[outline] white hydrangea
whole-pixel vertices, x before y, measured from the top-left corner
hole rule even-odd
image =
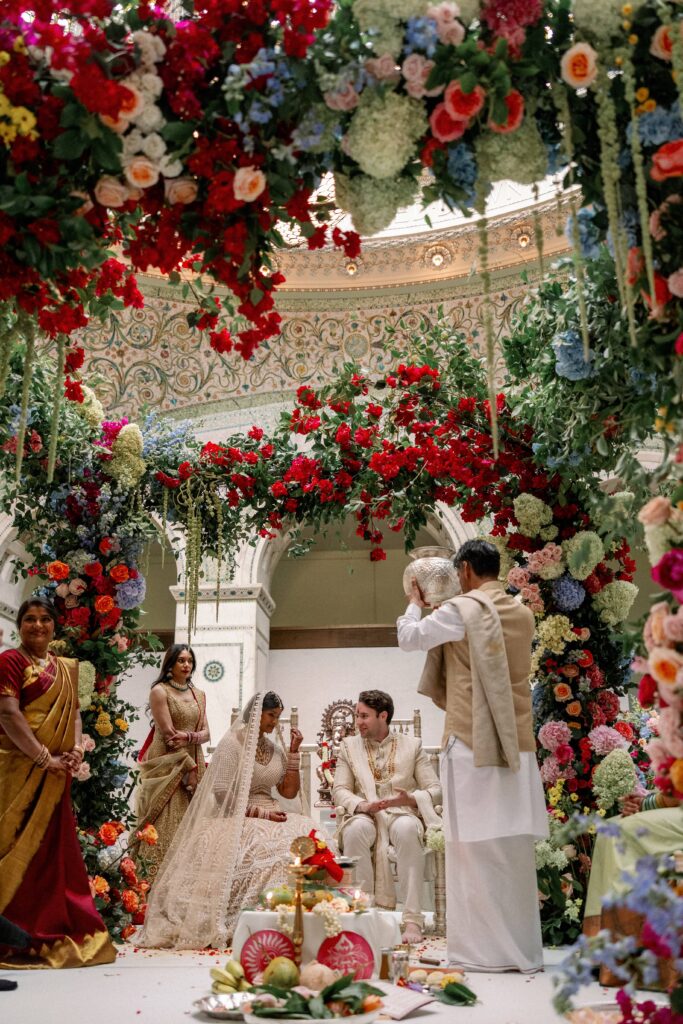
[[[143,446],[143,438],[138,424],[130,423],[123,427],[112,444],[112,458],[106,467],[107,473],[125,489],[132,489],[136,487],[146,470],[146,463],[141,457]]]
[[[499,134],[490,131],[481,133],[475,144],[478,165],[486,180],[493,182],[508,180],[522,184],[529,185],[542,180],[547,173],[548,155],[534,118],[527,114],[519,128],[503,137]]]
[[[96,672],[94,665],[89,661],[80,661],[78,664],[78,689],[79,707],[82,712],[90,705],[95,690]]]
[[[92,389],[88,385],[83,385],[82,389],[84,396],[83,402],[76,404],[78,409],[83,415],[87,422],[93,427],[97,427],[103,422],[105,415],[103,406]]]
[[[593,531],[580,531],[573,537],[564,541],[562,545],[569,572],[576,580],[584,580],[592,573],[595,568],[605,557],[605,551],[601,538]]]
[[[411,204],[415,197],[417,186],[413,179],[400,177],[380,180],[363,175],[359,175],[352,178],[341,174],[335,174],[335,195],[339,207],[351,215],[355,229],[363,236],[370,236],[386,228],[394,219],[398,210]]]
[[[480,6],[479,0],[458,0],[457,5],[460,11],[459,19],[465,26],[469,26],[472,21],[479,16]]]
[[[144,443],[142,433],[139,426],[135,423],[128,423],[123,426],[119,432],[112,445],[112,454],[116,457],[122,454],[127,453],[139,455],[142,453]]]
[[[560,871],[564,870],[569,864],[568,858],[562,850],[552,846],[549,841],[544,840],[536,843],[535,848],[536,869],[540,870],[546,867],[554,868]]]
[[[633,583],[623,580],[616,580],[609,583],[593,597],[593,606],[599,613],[601,619],[608,625],[614,626],[624,621],[628,617],[639,588]]]
[[[622,24],[623,18],[622,9],[624,5],[622,0],[573,0],[572,15],[576,28],[581,32],[602,41],[609,41],[611,37],[623,33]],[[632,4],[634,11],[642,5],[636,2]]]
[[[347,154],[356,161],[363,172],[374,178],[383,179],[396,177],[415,154],[415,145],[428,127],[423,103],[395,93],[384,94],[380,92],[366,90],[362,95],[349,127],[345,146]]]
[[[514,513],[519,525],[519,532],[529,537],[536,537],[542,529],[552,523],[552,509],[545,502],[530,493],[521,493],[513,502]],[[543,539],[552,539],[551,536]]]

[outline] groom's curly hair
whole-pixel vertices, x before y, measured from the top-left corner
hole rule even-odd
[[[378,716],[382,712],[387,712],[387,723],[390,724],[394,714],[394,704],[392,699],[388,693],[374,689],[360,692],[358,702],[364,704],[375,711]]]

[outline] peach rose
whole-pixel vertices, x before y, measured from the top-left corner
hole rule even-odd
[[[671,646],[666,642],[665,622],[669,615],[669,605],[665,602],[659,602],[652,606],[644,627],[643,634],[644,643],[648,651],[664,646]]]
[[[233,183],[233,191],[236,199],[246,202],[251,202],[257,199],[265,189],[266,185],[266,178],[262,171],[251,166],[247,167],[239,168],[235,175]]]
[[[566,701],[570,699],[572,695],[571,687],[565,683],[560,683],[555,685],[553,692],[557,701]]]
[[[65,607],[68,609],[73,608],[78,606],[79,602],[78,597],[70,593],[65,599]]]
[[[561,76],[566,83],[575,89],[587,87],[593,83],[597,76],[597,53],[588,43],[579,42],[566,51],[561,60]]]
[[[133,187],[145,189],[153,186],[159,181],[159,170],[157,166],[144,155],[139,154],[131,157],[124,163],[124,173],[127,180]]]
[[[111,208],[117,208],[123,206],[128,199],[128,190],[125,184],[117,178],[110,175],[104,175],[99,180],[94,189],[94,197],[97,202],[102,205]]]
[[[90,879],[90,885],[93,896],[103,896],[109,892],[110,888],[109,883],[101,876],[97,875]]]
[[[93,209],[94,205],[88,193],[79,190],[75,190],[70,193],[71,196],[83,200],[82,204],[73,212],[75,216],[83,216],[90,212]]]
[[[648,660],[651,674],[658,683],[666,687],[671,687],[676,684],[678,671],[683,667],[683,656],[673,649],[658,647],[650,651]]]
[[[76,773],[75,777],[77,781],[85,781],[91,777],[91,767],[87,762],[83,761],[79,766]]]
[[[81,742],[85,753],[91,752],[96,746],[95,742],[92,737],[83,732]]]
[[[330,109],[338,111],[349,111],[354,109],[358,105],[359,99],[358,94],[350,83],[342,89],[328,92],[323,95],[325,103]]]
[[[574,701],[566,705],[566,712],[570,715],[576,717],[580,715],[582,708],[581,703],[577,701]]]
[[[192,179],[188,177],[181,177],[177,178],[164,180],[164,189],[166,201],[171,205],[178,204],[182,204],[186,205],[194,202],[197,197],[198,191],[197,183]]]
[[[387,82],[394,82],[398,81],[400,74],[393,57],[389,54],[384,54],[380,57],[367,59],[364,64],[365,70],[377,80]]]
[[[98,116],[101,122],[109,129],[117,134],[122,135],[129,129],[130,125],[129,121],[122,117],[114,118],[106,114],[99,114]]]
[[[55,592],[57,596],[63,599],[70,595],[70,589],[69,585],[65,583],[60,583],[57,587]]]
[[[679,643],[683,642],[683,617],[682,610],[679,608],[676,614],[667,616],[663,621],[663,630],[665,635],[665,639],[673,643]]]
[[[683,175],[683,140],[679,139],[664,144],[654,153],[650,173],[650,177],[654,180],[660,182],[673,177],[679,177]]]
[[[142,111],[145,105],[145,98],[140,90],[129,82],[120,82],[126,92],[119,110],[119,117],[127,120],[131,120],[139,115]]]
[[[677,270],[667,278],[667,283],[670,293],[677,297],[683,297],[683,267]]]

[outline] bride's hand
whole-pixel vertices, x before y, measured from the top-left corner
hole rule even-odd
[[[283,811],[270,811],[268,817],[269,820],[276,822],[283,822],[287,820],[287,814]]]
[[[297,753],[303,741],[303,734],[297,729],[293,728],[291,729],[290,750],[291,753]]]

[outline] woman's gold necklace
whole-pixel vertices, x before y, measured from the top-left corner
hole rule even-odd
[[[42,668],[46,666],[49,660],[49,651],[46,650],[45,658],[41,658],[32,654],[23,645],[20,645],[20,650],[28,657],[32,664]]]
[[[256,762],[262,765],[268,765],[272,756],[272,750],[270,742],[267,739],[264,734],[261,734],[258,739],[255,756]]]
[[[189,682],[184,685],[179,685],[173,682],[171,678],[166,680],[166,683],[174,689],[179,692],[185,692],[191,689],[191,683]]]

